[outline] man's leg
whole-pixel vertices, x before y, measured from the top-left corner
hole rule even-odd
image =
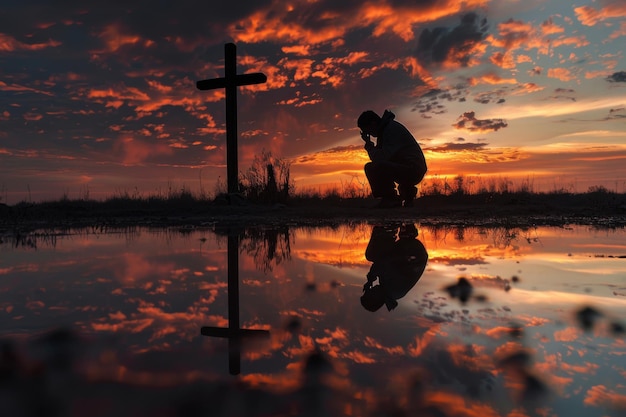
[[[394,176],[393,163],[383,162],[370,162],[365,165],[364,170],[367,178],[369,182],[372,193],[375,198],[397,198],[397,194],[394,181]]]
[[[417,168],[412,166],[398,165],[395,170],[395,175],[394,179],[398,184],[398,191],[405,207],[409,207],[413,206],[413,202],[416,197],[418,189],[417,190],[417,185],[424,177],[426,170],[421,168]]]

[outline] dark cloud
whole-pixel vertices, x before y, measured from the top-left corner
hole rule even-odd
[[[431,30],[427,28],[422,31],[419,38],[416,52],[417,56],[423,63],[427,64],[431,63],[440,64],[450,60],[461,66],[467,66],[472,55],[471,53],[474,47],[483,40],[488,26],[485,18],[481,18],[475,13],[468,13],[461,17],[461,23],[457,26],[451,29],[443,27],[437,27]]]
[[[456,142],[449,142],[437,147],[429,148],[429,151],[440,152],[448,152],[471,151],[482,151],[487,149],[487,143],[465,143],[463,138],[459,138]]]
[[[616,72],[611,75],[607,77],[607,81],[612,82],[626,82],[626,71],[618,71],[620,72]]]
[[[561,99],[570,100],[575,102],[576,98],[573,96],[576,92],[575,90],[567,88],[557,88],[554,90],[554,94],[549,97],[551,99]]]
[[[473,101],[482,104],[488,104],[494,102],[500,104],[506,101],[502,96],[506,93],[505,89],[497,89],[499,90],[481,92],[475,95]]]
[[[465,95],[468,93],[464,86],[457,86],[446,90],[440,89],[432,89],[420,96],[417,102],[413,104],[413,107],[411,111],[420,113],[422,118],[430,118],[434,115],[446,113],[447,109],[443,103],[456,101],[461,102],[465,101]]]
[[[471,111],[463,113],[453,125],[457,129],[461,129],[470,131],[475,132],[479,132],[496,131],[509,125],[502,119],[486,119],[480,120],[475,117],[475,112]]]
[[[612,108],[609,110],[609,114],[606,120],[625,119],[626,119],[626,109],[625,107],[621,107],[619,108]]]
[[[417,111],[422,114],[442,114],[446,112],[445,106],[440,104],[439,103],[435,101],[436,102],[430,103],[421,104],[415,108],[414,107],[414,111]]]

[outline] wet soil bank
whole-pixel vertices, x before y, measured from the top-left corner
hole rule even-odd
[[[416,200],[414,206],[382,209],[372,207],[377,203],[375,199],[339,199],[335,200],[293,199],[286,203],[262,204],[253,204],[240,199],[229,201],[157,201],[135,200],[96,202],[98,201],[62,201],[32,204],[22,203],[15,206],[0,205],[0,230],[30,230],[43,228],[84,227],[124,227],[137,226],[160,227],[175,226],[196,227],[213,226],[228,227],[271,226],[332,226],[344,223],[373,223],[385,221],[415,222],[427,226],[529,227],[546,225],[563,226],[570,224],[581,224],[599,227],[626,227],[626,195],[608,193],[590,194],[561,194],[426,196]]]

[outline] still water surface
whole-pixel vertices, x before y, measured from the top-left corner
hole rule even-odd
[[[113,231],[77,230],[57,234],[48,232],[26,238],[3,237],[0,246],[0,336],[3,342],[2,367],[6,380],[20,383],[0,385],[0,414],[31,415],[33,401],[58,411],[58,415],[107,415],[401,415],[464,416],[626,416],[626,231],[583,227],[511,229],[423,228],[416,224],[357,224],[333,228],[259,227],[242,230],[139,228]],[[34,383],[40,394],[21,398],[21,390],[31,390]]]

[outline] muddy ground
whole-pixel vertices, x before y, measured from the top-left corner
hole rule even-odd
[[[297,226],[331,226],[343,223],[353,223],[391,221],[414,222],[427,226],[527,227],[546,225],[563,226],[570,224],[582,224],[600,227],[626,227],[626,195],[609,193],[585,194],[540,194],[433,196],[422,197],[415,201],[414,207],[381,209],[375,208],[376,200],[372,199],[303,200],[293,199],[285,203],[251,203],[241,199],[214,201],[149,201],[137,200],[100,202],[92,201],[65,201],[31,204],[23,203],[13,206],[0,205],[0,231],[72,227],[89,227],[93,228],[138,226],[157,227],[179,226],[189,227],[218,226],[225,227],[236,227],[284,225]]]

